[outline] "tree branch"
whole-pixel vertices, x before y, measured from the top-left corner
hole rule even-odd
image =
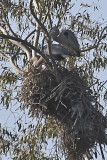
[[[35,29],[24,39],[27,40],[34,32],[35,34],[36,29]]]
[[[20,68],[15,65],[13,61],[16,56],[15,54],[14,56],[10,58],[5,55],[3,54],[5,53],[0,52],[0,56],[9,61],[12,66],[18,73],[23,74],[25,73],[20,69]]]
[[[16,44],[18,44],[22,43],[23,46],[23,44],[29,47],[37,52],[44,58],[48,65],[50,65],[49,60],[40,50],[36,48],[28,42],[26,40],[22,40],[22,39],[10,36],[11,35],[0,34],[0,38],[1,37],[5,39],[10,39],[12,42],[14,39],[14,45],[16,41]],[[28,60],[30,60],[29,58]],[[18,43],[19,42],[21,43]]]
[[[2,34],[0,34],[0,37],[7,39],[11,39],[9,40],[14,44],[19,47],[20,47],[26,54],[29,61],[31,57],[31,53],[30,50],[26,47],[24,43],[21,43],[22,42],[24,41],[21,41],[21,39],[17,37],[15,37],[8,35],[8,34],[4,28],[0,26],[0,30],[4,33]],[[20,43],[18,43],[19,41]]]
[[[36,26],[36,30],[34,40],[34,45],[33,43],[34,47],[38,48],[37,47],[39,38],[40,32],[39,22],[38,24],[37,22]],[[42,14],[42,11],[39,12],[41,13],[37,15],[38,18],[41,23]],[[35,9],[38,10],[39,10],[38,5],[36,2],[37,1],[33,1],[35,2]],[[36,53],[34,49],[32,52],[32,57],[35,57],[36,55]]]
[[[6,19],[6,15],[4,11],[4,7],[2,3],[0,1],[0,4],[2,8],[2,10],[3,16],[7,26],[13,35],[13,36],[17,37],[17,36],[12,29],[9,23],[9,20],[7,20],[8,16],[8,15],[7,13],[7,17]]]
[[[92,47],[91,45],[89,48],[79,51],[82,52],[89,51],[98,47],[102,39],[103,40],[107,35],[107,34],[105,34],[103,35],[104,32],[107,28],[107,26],[105,26],[102,31],[99,37],[99,39],[96,45],[95,43]]]
[[[37,22],[40,26],[42,30],[46,33],[47,37],[49,37],[49,34],[46,28],[45,27],[38,18],[34,12],[33,8],[32,7],[33,0],[30,0],[30,9],[31,13]]]
[[[0,51],[0,56],[6,60],[10,61],[9,60],[9,59],[5,54]]]
[[[24,74],[24,71],[23,71],[18,67],[14,64],[13,59],[14,61],[15,56],[14,56],[10,58],[9,59],[10,63],[12,66],[18,73],[23,74]]]

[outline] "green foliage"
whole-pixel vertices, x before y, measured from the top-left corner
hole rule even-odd
[[[1,103],[4,107],[5,105],[7,109],[8,108],[10,103],[11,103],[11,102],[13,95],[14,90],[18,87],[14,86],[15,85],[17,80],[17,76],[13,73],[8,70],[8,68],[4,67],[3,69],[5,70],[1,73],[0,78],[0,86],[2,93],[1,94],[1,98],[0,105]]]
[[[66,61],[61,63],[61,65],[77,70],[84,80],[89,87],[95,84],[93,91],[93,95],[98,99],[103,98],[107,102],[107,90],[105,87],[106,82],[101,83],[97,78],[94,78],[95,71],[99,71],[101,69],[105,70],[107,66],[107,57],[105,53],[107,50],[107,42],[106,44],[107,36],[107,29],[103,30],[104,26],[94,20],[93,20],[90,13],[88,9],[92,8],[93,12],[100,9],[95,5],[90,5],[87,3],[82,2],[80,5],[80,10],[75,14],[73,14],[73,9],[77,4],[75,0],[74,4],[71,0],[53,0],[55,1],[47,0],[40,0],[40,6],[42,9],[43,16],[42,17],[42,22],[49,32],[49,29],[55,25],[59,25],[60,29],[67,28],[73,30],[76,34],[80,43],[81,51],[92,47],[94,48],[81,53],[81,58],[70,58]],[[54,155],[47,155],[45,151],[47,148],[49,140],[51,140],[57,143],[58,137],[60,136],[57,129],[55,121],[50,120],[40,124],[40,121],[36,125],[30,124],[26,129],[21,122],[17,121],[18,134],[14,134],[3,128],[0,132],[1,133],[0,138],[1,142],[0,147],[0,154],[7,154],[9,151],[12,159],[17,160],[32,160],[45,160],[43,159],[49,160],[50,158],[59,160],[57,146],[53,147],[56,151]],[[29,0],[1,0],[0,5],[0,26],[4,27],[10,35],[12,34],[7,23],[9,23],[15,34],[20,38],[25,39],[35,28],[36,22],[31,13],[29,9]],[[8,109],[11,102],[14,96],[14,92],[17,92],[17,88],[19,84],[19,79],[18,75],[10,71],[10,66],[7,66],[7,62],[4,58],[0,58],[0,62],[2,65],[0,71],[0,88],[1,92],[0,104],[4,106]],[[26,56],[19,58],[20,55],[24,55],[23,51],[16,46],[11,43],[8,39],[4,39],[0,38],[0,52],[3,52],[8,58],[16,54],[16,66],[18,65],[17,62],[19,62],[19,65],[23,68],[25,68],[27,61]],[[33,43],[34,34],[30,35],[28,41],[28,42]],[[39,48],[42,48],[41,41],[39,39]],[[43,30],[41,30],[40,38],[43,34]],[[101,98],[101,92],[104,91],[103,95]],[[95,48],[92,46],[98,44]],[[43,121],[45,119],[38,119]],[[34,12],[37,14],[37,11]],[[2,33],[0,30],[0,34]]]
[[[2,142],[5,142],[3,146],[2,143],[0,146],[2,150],[1,151],[1,155],[2,153],[7,154],[8,150],[9,151],[11,158],[15,160],[19,159],[19,160],[23,159],[27,160],[28,158],[29,160],[31,159],[35,160],[36,158],[37,160],[44,159],[49,160],[48,156],[46,156],[46,149],[48,145],[47,140],[47,138],[54,138],[58,136],[56,134],[55,136],[55,131],[53,128],[55,127],[55,123],[52,127],[53,122],[51,123],[50,121],[46,123],[48,124],[43,125],[43,124],[38,122],[36,126],[32,124],[29,125],[28,128],[23,128],[19,122],[17,120],[18,128],[19,126],[18,131],[21,134],[14,134],[5,129],[1,130],[3,137],[1,137]],[[54,154],[55,155],[50,155],[52,159],[55,158],[56,155]],[[52,132],[53,130],[53,134]],[[51,128],[48,128],[49,127]]]

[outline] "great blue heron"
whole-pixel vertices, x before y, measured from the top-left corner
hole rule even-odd
[[[53,39],[54,40],[60,43],[58,44],[51,44],[51,52],[54,59],[55,60],[59,61],[63,60],[69,56],[80,56],[80,51],[78,42],[76,37],[74,33],[70,30],[63,30],[59,35],[59,29],[56,27],[55,26],[52,30],[51,28],[50,35]],[[43,57],[40,57],[38,61],[37,58],[33,57],[32,56],[31,61],[35,64],[33,65],[37,66],[43,62]],[[44,54],[48,56],[50,56],[48,46],[46,46],[48,45],[44,46],[43,51]]]
[[[60,44],[65,48],[70,51],[71,51],[72,55],[74,56],[78,56],[79,58],[80,54],[80,50],[78,41],[74,33],[70,30],[62,30],[62,31],[60,34],[59,31],[58,27],[55,26],[55,27],[51,29],[50,34],[50,35],[53,39],[54,40]]]

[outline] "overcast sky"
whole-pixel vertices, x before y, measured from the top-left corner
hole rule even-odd
[[[93,19],[100,21],[102,24],[102,21],[103,23],[102,18],[106,19],[104,20],[107,21],[107,0],[99,0],[99,2],[96,0],[94,2],[94,3],[99,5],[100,11],[99,11],[95,13],[96,12],[91,12],[91,8],[90,11],[91,15]],[[14,116],[18,117],[17,113],[16,113],[13,115],[11,111],[10,109],[10,111],[0,110],[0,122],[4,127],[4,124],[9,125],[7,126],[12,127],[15,123],[16,120],[15,120]],[[107,69],[104,71],[101,70],[99,73],[96,73],[96,76],[100,78],[103,82],[103,80],[107,80]],[[80,7],[80,2],[82,1],[78,0],[76,1],[78,2],[74,1],[74,2],[78,3],[76,5],[76,7],[74,7],[73,14],[76,13],[77,13],[77,12]],[[89,4],[90,2],[90,4],[94,1],[92,0],[85,0],[84,2]],[[29,123],[29,120],[25,118],[27,117],[25,115],[24,120],[24,124],[25,122]],[[7,160],[7,158],[3,158],[2,160]],[[106,155],[106,160],[107,158],[107,153]],[[107,83],[106,86],[107,88]],[[1,105],[0,107],[2,107]],[[20,114],[22,114],[21,112]],[[99,159],[100,160],[100,156]],[[14,103],[15,105],[15,102]]]

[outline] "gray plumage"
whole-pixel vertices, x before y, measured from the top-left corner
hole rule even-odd
[[[69,51],[59,44],[51,44],[51,52],[53,56],[54,59],[59,61],[62,60],[63,60],[69,56],[73,56],[73,54]],[[49,51],[47,46],[44,46],[43,52],[44,54],[49,56]]]
[[[52,40],[55,40],[59,34],[59,30],[57,26],[53,27],[50,31],[49,35],[54,39]]]
[[[59,35],[58,28],[57,27],[53,27],[55,28],[51,29],[50,34],[51,37],[65,48],[70,51],[71,51],[72,55],[75,56],[80,56],[80,49],[78,41],[74,33],[70,30],[63,30]]]

